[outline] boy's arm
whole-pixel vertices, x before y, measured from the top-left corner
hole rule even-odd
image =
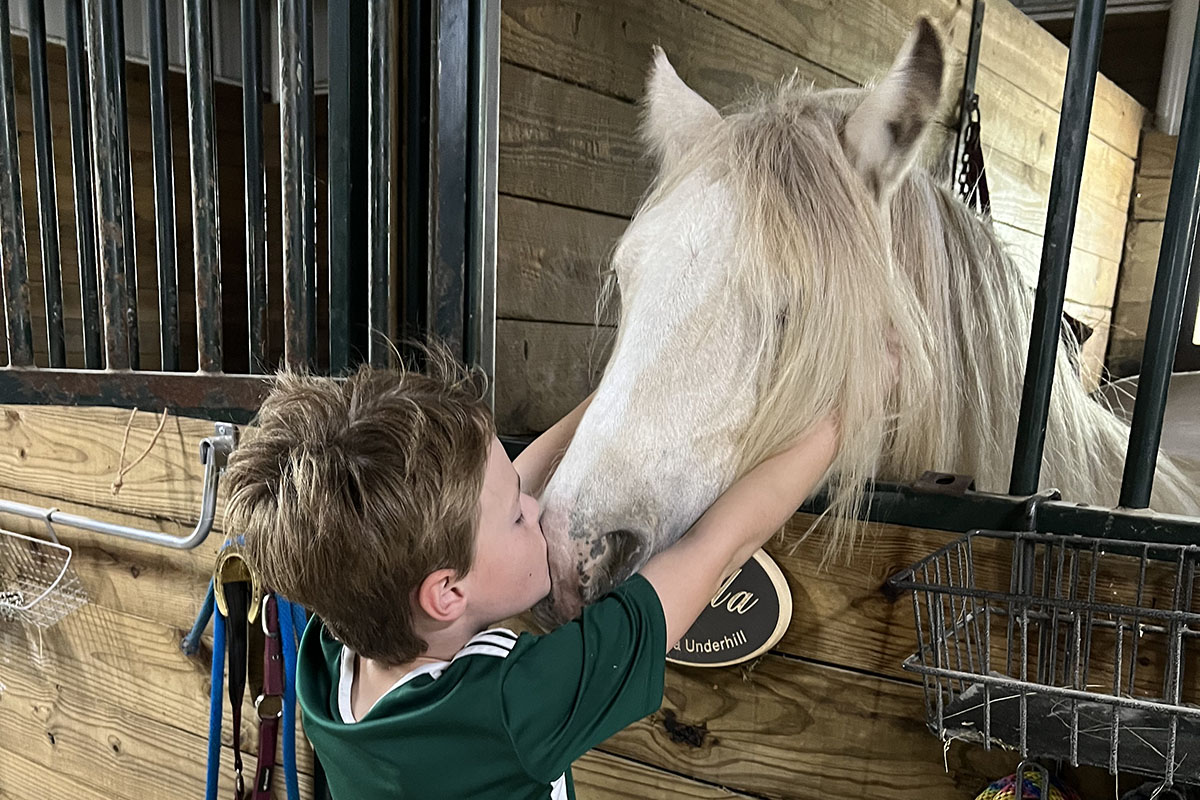
[[[826,418],[783,452],[768,459],[746,474],[723,493],[682,538],[666,550],[650,559],[640,572],[656,590],[663,609],[667,629],[666,646],[668,651],[684,635],[727,577],[740,567],[786,522],[818,484],[833,461],[838,441],[837,424]]]
[[[520,477],[523,491],[534,497],[540,497],[555,465],[569,444],[582,417],[594,396],[594,392],[586,397],[580,404],[538,437],[523,450],[513,462],[515,469]]]

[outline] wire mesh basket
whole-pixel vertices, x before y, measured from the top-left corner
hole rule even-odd
[[[919,650],[904,662],[904,668],[922,675],[929,728],[945,741],[954,738],[1017,749],[1023,757],[1050,758],[1137,773],[1171,782],[1200,783],[1200,718],[1197,649],[1192,643],[1200,630],[1196,584],[1199,547],[1125,542],[1074,536],[978,531],[957,540],[892,578],[894,587],[911,590]]]
[[[16,621],[43,631],[87,602],[87,595],[71,565],[72,553],[70,548],[55,541],[47,541],[0,529],[0,621]]]

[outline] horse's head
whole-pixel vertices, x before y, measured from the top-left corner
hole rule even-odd
[[[565,619],[640,567],[651,555],[676,540],[738,475],[804,431],[818,417],[836,410],[842,420],[843,442],[830,492],[847,509],[856,504],[894,418],[882,413],[892,393],[888,349],[908,355],[920,348],[920,317],[892,267],[884,208],[890,193],[907,171],[940,97],[943,63],[940,41],[932,26],[922,19],[887,76],[872,91],[817,91],[787,81],[779,91],[724,116],[681,81],[661,51],[656,51],[645,103],[644,136],[659,165],[658,179],[614,251],[612,266],[620,291],[621,313],[617,339],[603,380],[543,498],[543,525],[550,547],[554,593],[539,611],[544,620]]]

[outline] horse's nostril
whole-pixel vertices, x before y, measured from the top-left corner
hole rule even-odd
[[[619,529],[607,533],[598,538],[592,549],[593,563],[593,571],[588,582],[588,599],[593,600],[627,579],[640,564],[644,557],[645,538],[628,529]]]

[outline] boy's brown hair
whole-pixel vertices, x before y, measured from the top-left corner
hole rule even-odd
[[[494,424],[479,378],[437,351],[428,353],[426,372],[364,368],[344,381],[298,374],[282,374],[229,461],[226,531],[244,535],[246,556],[268,587],[319,614],[332,635],[359,655],[395,666],[418,657],[427,645],[414,631],[410,598],[427,574],[446,567],[465,575],[472,562],[480,496]]]

